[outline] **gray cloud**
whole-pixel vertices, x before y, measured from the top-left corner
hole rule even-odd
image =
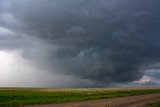
[[[35,65],[47,71],[65,75],[67,75],[82,79],[86,79],[93,82],[101,84],[118,83],[129,82],[137,80],[143,77],[144,72],[143,72],[142,68],[145,63],[159,61],[160,55],[160,20],[159,10],[160,2],[157,0],[99,0],[60,0],[13,0],[1,0],[0,22],[1,26],[15,32],[20,35],[21,40],[15,39],[13,44],[19,45],[13,47],[21,49],[24,51],[23,56],[33,61]],[[8,24],[7,18],[12,20]],[[26,37],[29,42],[26,43]],[[4,45],[3,48],[9,48]],[[5,40],[9,42],[9,39]]]

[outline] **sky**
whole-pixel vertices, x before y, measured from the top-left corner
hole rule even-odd
[[[117,87],[122,86],[126,87],[147,86],[160,86],[160,13],[160,0],[0,0],[0,87],[113,87]]]

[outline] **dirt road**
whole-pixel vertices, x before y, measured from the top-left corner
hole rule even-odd
[[[115,98],[107,99],[93,100],[89,101],[75,102],[70,103],[54,104],[38,105],[28,106],[23,106],[26,107],[143,107],[149,104],[156,103],[156,102],[160,102],[160,93],[158,94],[152,94],[144,95],[140,95],[125,97]]]

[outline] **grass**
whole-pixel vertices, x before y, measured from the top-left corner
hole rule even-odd
[[[160,107],[160,103],[156,103],[154,104],[149,105],[146,107]]]
[[[153,88],[146,89],[142,88],[135,88],[131,89],[123,88],[125,89],[119,88],[109,88],[111,89],[105,88],[79,88],[75,89],[65,88],[60,89],[52,88],[43,88],[39,89],[33,88],[35,89],[29,88],[0,88],[0,107],[15,107],[23,105],[40,104],[59,103],[76,101],[80,101],[98,99],[111,98],[118,97],[136,95],[145,94],[160,93],[160,89],[156,88],[155,89]]]

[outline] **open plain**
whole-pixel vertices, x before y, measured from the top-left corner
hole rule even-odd
[[[127,105],[129,106],[133,104],[149,104],[157,102],[160,100],[160,89],[158,88],[0,88],[0,107],[19,107],[23,106],[28,107],[75,107],[94,107],[115,106]]]

